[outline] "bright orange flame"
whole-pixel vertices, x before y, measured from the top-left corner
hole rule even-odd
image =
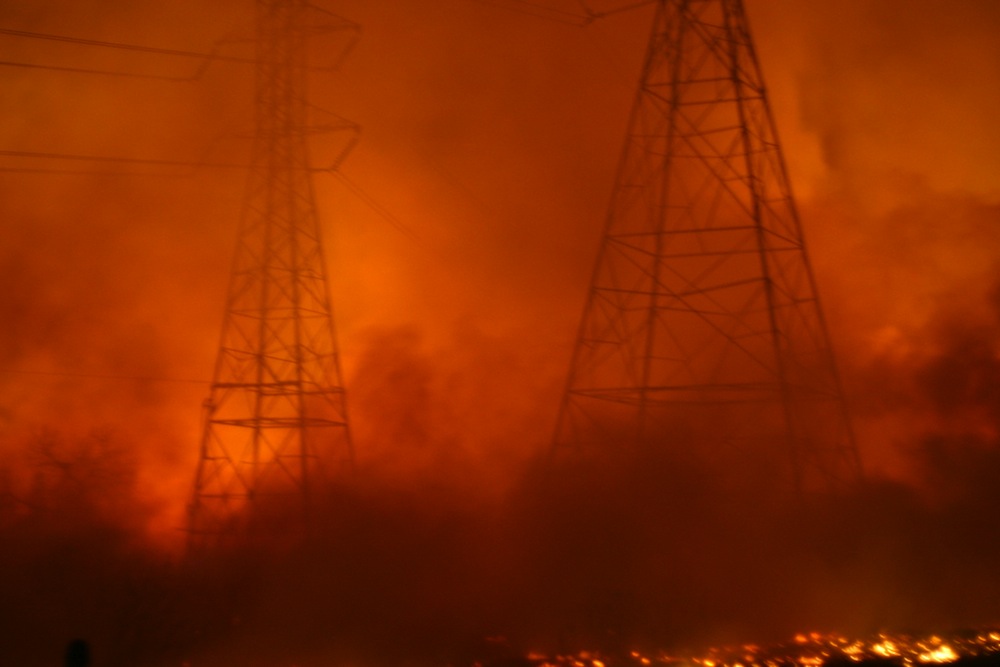
[[[958,659],[958,656],[950,646],[946,644],[942,645],[931,651],[924,653],[918,654],[918,661],[925,663],[945,663],[952,662]]]
[[[886,639],[883,641],[872,646],[873,651],[883,657],[893,657],[899,655],[899,650],[896,644],[892,640]]]

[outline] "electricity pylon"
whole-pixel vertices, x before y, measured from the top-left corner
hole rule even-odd
[[[310,511],[326,478],[354,460],[315,198],[307,142],[310,135],[333,128],[308,125],[306,35],[321,31],[306,13],[315,10],[301,0],[258,0],[256,4],[256,53],[255,134],[236,252],[228,293],[222,338],[205,415],[193,500],[189,509],[189,528],[193,545],[280,528],[300,532],[308,530]]]
[[[551,463],[629,448],[672,448],[672,459],[740,475],[754,469],[772,484],[782,479],[800,491],[850,485],[860,480],[861,467],[770,107],[741,0],[659,0],[603,237],[577,339],[551,452]]]

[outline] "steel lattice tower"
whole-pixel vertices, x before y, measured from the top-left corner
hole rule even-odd
[[[553,462],[632,446],[676,449],[676,457],[735,471],[760,470],[776,484],[779,476],[799,491],[852,484],[861,478],[860,464],[766,92],[741,0],[660,0],[595,269],[578,336],[551,452]]]
[[[306,141],[317,129],[308,125],[306,33],[308,4],[300,0],[256,0],[256,32],[255,137],[227,303],[220,349],[208,400],[189,521],[192,540],[200,542],[244,533],[249,529],[304,529],[319,486],[336,466],[352,464],[353,456],[323,251]]]

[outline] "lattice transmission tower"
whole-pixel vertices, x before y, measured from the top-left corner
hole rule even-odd
[[[737,476],[757,472],[756,478],[804,491],[855,484],[860,478],[861,466],[763,80],[741,0],[659,0],[604,233],[574,351],[551,452],[552,464],[628,448],[671,449],[672,460]]]
[[[355,26],[327,14],[317,21],[316,8],[301,0],[256,0],[255,133],[236,251],[228,292],[221,342],[205,414],[194,492],[189,511],[189,530],[194,545],[234,536],[308,530],[310,512],[327,478],[353,463],[353,453],[314,190],[307,141],[316,133],[349,128],[342,120],[320,126],[309,122],[307,37]]]

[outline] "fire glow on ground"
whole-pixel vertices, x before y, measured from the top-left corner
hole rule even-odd
[[[530,652],[522,661],[541,667],[654,667],[660,665],[675,667],[808,667],[860,665],[910,666],[925,664],[1000,664],[1000,627],[949,633],[920,635],[885,632],[857,640],[840,635],[811,632],[796,635],[791,641],[768,645],[747,644],[712,648],[699,652],[664,652],[646,653],[636,650],[620,655],[583,651],[570,655],[544,655]],[[491,661],[475,663],[486,667]]]

